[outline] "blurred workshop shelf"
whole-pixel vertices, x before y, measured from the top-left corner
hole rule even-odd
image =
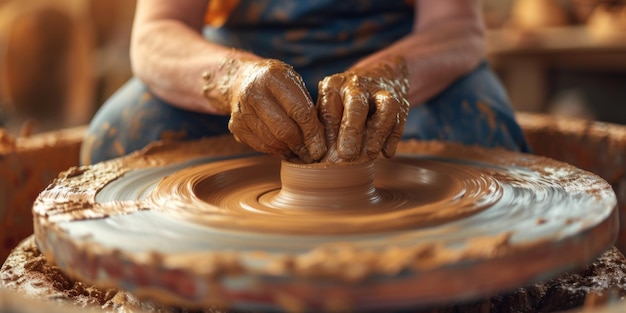
[[[550,87],[549,72],[557,70],[587,72],[626,73],[626,33],[615,32],[611,33],[596,31],[584,26],[547,28],[534,31],[524,31],[508,29],[494,30],[487,31],[487,55],[493,67],[503,80],[513,104],[517,110],[533,112],[544,111],[546,103],[551,92]]]

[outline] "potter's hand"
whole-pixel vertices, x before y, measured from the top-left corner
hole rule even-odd
[[[269,153],[284,159],[300,158],[299,162],[309,163],[320,160],[326,152],[326,147],[323,127],[317,116],[317,112],[309,94],[300,76],[294,71],[292,67],[280,61],[271,59],[262,59],[253,61],[243,62],[237,67],[236,75],[227,93],[231,93],[228,101],[230,113],[229,129],[238,141],[246,143],[259,152]]]
[[[375,159],[381,151],[385,157],[392,157],[395,153],[396,147],[401,137],[408,113],[409,104],[406,98],[408,87],[408,83],[406,63],[403,59],[397,58],[392,61],[381,63],[373,67],[354,69],[327,77],[319,85],[318,107],[320,119],[325,128],[328,152],[323,161],[330,162],[353,161],[364,158]]]

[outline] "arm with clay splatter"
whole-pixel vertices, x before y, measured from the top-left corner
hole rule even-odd
[[[401,136],[410,105],[420,104],[442,91],[453,82],[476,67],[484,56],[484,31],[479,0],[417,0],[415,4],[416,22],[411,33],[392,45],[361,60],[345,72],[326,77],[320,84],[318,100],[319,116],[326,130],[328,152],[324,159],[331,162],[352,161],[365,158],[375,159],[381,151],[385,157],[394,156],[397,143]]]
[[[307,163],[318,160],[326,153],[326,147],[323,128],[318,119],[316,110],[300,76],[288,65],[275,59],[265,59],[253,54],[212,43],[201,36],[208,1],[194,0],[138,0],[131,41],[131,61],[134,74],[145,83],[152,93],[169,103],[181,108],[202,113],[230,115],[229,129],[238,140],[246,143],[258,151],[273,154],[282,158],[296,158]]]

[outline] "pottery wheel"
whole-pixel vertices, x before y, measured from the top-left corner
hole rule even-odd
[[[157,299],[162,302],[191,308],[220,305],[241,309],[283,308],[289,310],[361,310],[435,305],[488,296],[540,281],[588,263],[613,244],[618,228],[615,195],[610,185],[594,174],[557,161],[526,154],[437,142],[401,141],[396,158],[324,169],[326,165],[296,165],[253,153],[227,136],[186,143],[159,144],[130,156],[90,166],[73,168],[63,173],[38,198],[34,207],[36,240],[43,253],[71,276],[101,286],[127,289],[138,296]]]

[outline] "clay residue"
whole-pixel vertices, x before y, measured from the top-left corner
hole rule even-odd
[[[186,144],[179,142],[174,142],[167,145],[163,143],[155,143],[126,157],[100,163],[96,166],[89,166],[73,167],[59,174],[57,180],[40,193],[33,208],[34,214],[45,216],[48,220],[57,222],[89,218],[100,218],[114,214],[129,213],[143,208],[136,203],[109,203],[100,205],[95,203],[96,193],[106,185],[134,169],[161,166],[207,155],[222,156],[252,152],[249,147],[234,142],[230,136],[225,136],[211,139],[211,143],[201,141],[192,149],[184,148]]]
[[[64,283],[57,283],[54,279],[60,272],[59,268],[47,263],[37,266],[30,265],[38,262],[43,258],[35,247],[33,238],[29,237],[15,249],[0,271],[0,283],[3,287],[0,291],[0,309],[26,308],[41,312],[83,312],[87,309],[93,312],[117,312],[121,313],[143,309],[147,312],[166,312],[176,313],[189,312],[190,308],[178,307],[165,307],[161,304],[148,301],[141,301],[134,296],[121,290],[105,289],[74,281],[62,274]],[[584,305],[585,309],[600,309],[626,295],[626,288],[624,281],[626,274],[625,258],[616,248],[612,248],[588,266],[547,281],[517,289],[513,293],[501,294],[492,298],[460,303],[446,303],[441,307],[429,307],[414,310],[421,313],[437,311],[447,312],[453,310],[463,312],[482,312],[479,308],[486,305],[500,312],[518,312],[524,309],[529,312],[556,311],[578,308]],[[345,312],[353,307],[343,291],[326,297],[328,311]],[[302,310],[306,305],[290,294],[281,291],[277,296],[277,301],[288,311]],[[196,311],[205,313],[232,312],[211,308]],[[399,258],[403,259],[404,250],[397,249],[389,253],[400,254]],[[50,302],[66,303],[70,306],[53,306]],[[51,274],[42,278],[42,272]],[[83,293],[74,292],[82,287]],[[397,266],[390,263],[389,269]],[[431,252],[421,251],[426,254]]]
[[[590,121],[572,118],[559,117],[539,114],[523,113],[517,113],[517,118],[524,131],[530,145],[534,153],[563,161],[585,170],[597,174],[612,185],[617,194],[620,212],[621,225],[626,225],[626,178],[625,172],[626,166],[626,127],[616,124]],[[626,227],[622,227],[617,244],[620,251],[626,251]]]
[[[146,300],[142,301],[135,296],[123,290],[110,288],[100,288],[71,278],[58,267],[48,261],[36,247],[34,237],[30,236],[21,242],[13,251],[0,270],[0,309],[10,309],[13,304],[19,309],[15,312],[21,312],[26,309],[32,309],[32,312],[49,312],[78,313],[87,311],[92,312],[113,312],[117,313],[140,312],[189,312],[184,309],[167,307],[155,302]],[[222,311],[207,308],[198,312],[209,313],[217,313]],[[10,296],[9,304],[3,302],[2,296]]]
[[[82,307],[91,306],[109,307],[110,303],[118,291],[110,289],[108,290],[103,290],[88,286],[82,282],[74,281],[67,276],[63,271],[53,265],[48,263],[44,257],[37,248],[32,237],[31,237],[16,247],[16,253],[12,254],[6,261],[0,271],[0,277],[3,287],[18,291],[23,294],[53,301],[68,301],[75,305]]]

